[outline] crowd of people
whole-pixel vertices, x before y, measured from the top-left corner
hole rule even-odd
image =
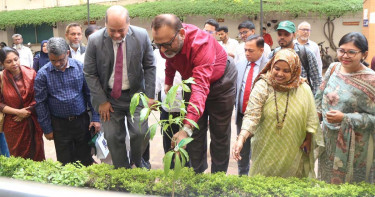
[[[238,175],[256,175],[290,177],[315,177],[315,162],[318,158],[318,179],[331,183],[375,182],[375,153],[374,149],[375,119],[375,72],[363,64],[368,54],[368,42],[365,36],[356,32],[348,33],[341,38],[337,50],[338,62],[332,63],[324,75],[318,47],[310,38],[311,26],[308,22],[303,22],[296,27],[292,21],[281,21],[277,27],[277,42],[279,46],[271,50],[274,44],[271,36],[263,28],[263,36],[255,34],[255,24],[251,21],[244,21],[237,26],[241,43],[228,36],[228,27],[219,25],[214,19],[207,20],[202,30],[194,25],[182,23],[178,17],[172,14],[162,14],[155,17],[151,22],[152,43],[145,29],[131,25],[128,11],[123,6],[112,6],[106,11],[105,28],[90,25],[85,32],[88,42],[86,47],[82,45],[82,27],[76,23],[68,24],[64,38],[55,37],[42,41],[40,53],[32,58],[30,49],[22,45],[22,36],[18,34],[13,35],[15,48],[1,46],[0,61],[4,68],[1,77],[0,110],[4,115],[0,137],[0,154],[26,158],[38,161],[44,160],[43,133],[47,140],[54,140],[57,160],[65,164],[78,161],[87,166],[94,163],[89,142],[91,137],[90,130],[94,132],[104,131],[104,136],[108,143],[110,158],[108,162],[119,168],[144,167],[150,169],[148,121],[140,122],[140,115],[143,105],[136,107],[134,119],[129,112],[132,95],[142,91],[149,99],[147,105],[152,106],[156,100],[163,101],[173,85],[191,77],[196,81],[191,86],[191,92],[182,94],[183,89],[178,89],[177,99],[189,101],[182,127],[173,124],[163,135],[163,146],[165,153],[185,138],[190,137],[194,139],[186,148],[190,159],[187,166],[193,168],[196,173],[203,173],[207,168],[208,130],[210,137],[211,173],[227,172],[230,155],[238,162]],[[160,118],[164,120],[181,115],[179,108],[162,108]],[[231,119],[234,109],[236,118],[237,134],[236,142],[230,151]],[[199,128],[194,127],[190,121],[196,122]],[[128,136],[130,147],[125,143]]]

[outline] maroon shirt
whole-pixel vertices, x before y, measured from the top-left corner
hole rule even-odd
[[[212,36],[193,25],[187,24],[183,24],[185,31],[185,37],[183,46],[180,52],[172,58],[166,58],[163,53],[161,53],[162,57],[166,59],[166,67],[165,72],[166,76],[165,80],[165,84],[172,85],[176,70],[181,74],[183,80],[193,77],[196,84],[191,84],[192,93],[189,101],[198,107],[199,113],[190,105],[188,105],[186,118],[190,119],[196,122],[204,112],[206,99],[209,92],[210,85],[222,77],[226,68],[227,54],[220,44]],[[184,121],[184,124],[189,124],[189,121]]]

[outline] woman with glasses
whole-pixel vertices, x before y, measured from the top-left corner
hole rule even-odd
[[[10,155],[17,157],[28,158],[36,161],[40,161],[45,159],[43,140],[43,132],[38,122],[35,110],[34,87],[34,80],[36,76],[36,72],[32,69],[25,66],[21,66],[20,62],[19,54],[14,48],[5,47],[0,50],[0,61],[4,66],[4,70],[1,77],[1,88],[2,88],[0,96],[0,111],[5,114],[3,129],[10,153]]]
[[[331,64],[325,75],[324,80],[317,92],[315,99],[319,115],[323,121],[323,133],[325,141],[325,146],[319,158],[319,175],[321,179],[329,183],[359,182],[363,181],[374,183],[375,175],[374,145],[375,123],[375,72],[363,65],[364,60],[368,54],[368,43],[366,37],[360,33],[355,32],[344,35],[341,39],[337,51],[337,55],[340,62]]]

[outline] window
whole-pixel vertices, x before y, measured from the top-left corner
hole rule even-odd
[[[40,43],[43,40],[47,40],[52,37],[53,37],[53,28],[51,25],[43,24],[41,25],[36,26],[30,25],[26,25],[19,27],[15,28],[15,32],[22,35],[23,39],[23,43],[26,44],[30,42],[32,44]]]

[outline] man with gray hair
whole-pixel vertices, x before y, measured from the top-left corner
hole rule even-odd
[[[68,41],[69,47],[70,52],[69,57],[80,61],[83,63],[84,59],[84,55],[86,48],[82,45],[81,40],[82,42],[82,27],[80,24],[76,23],[71,23],[67,25],[65,33],[65,36]]]
[[[32,68],[33,68],[33,56],[31,51],[29,47],[27,47],[23,46],[23,39],[21,34],[14,34],[12,37],[14,45],[14,48],[18,51],[20,59],[20,65],[26,66]]]
[[[36,110],[38,117],[38,121],[41,126],[45,136],[49,140],[54,140],[57,158],[57,160],[64,164],[79,161],[86,166],[91,165],[93,162],[91,155],[91,149],[88,143],[91,139],[90,135],[89,128],[94,127],[96,132],[100,131],[99,114],[94,111],[90,101],[90,92],[83,74],[83,67],[82,63],[69,57],[69,47],[63,38],[53,37],[48,40],[47,48],[50,61],[38,71],[34,84],[36,105]],[[91,122],[86,108],[90,108],[92,115]]]
[[[84,74],[91,92],[93,106],[99,112],[103,126],[104,135],[107,140],[113,163],[116,168],[121,167],[131,168],[130,163],[134,163],[136,167],[144,167],[141,161],[142,155],[145,151],[149,140],[148,127],[147,120],[140,124],[140,111],[142,107],[138,106],[135,112],[133,121],[129,111],[131,98],[136,92],[144,92],[149,98],[148,106],[154,104],[156,68],[154,64],[154,58],[150,40],[145,29],[130,25],[130,20],[128,11],[124,7],[116,5],[109,8],[106,13],[105,22],[106,28],[103,28],[90,35],[85,55]],[[127,123],[128,130],[130,137],[130,150],[131,154],[130,162],[127,156],[127,149],[125,143],[126,132],[125,125],[125,116]]]
[[[297,45],[303,45],[311,50],[315,56],[316,59],[318,64],[318,70],[321,76],[322,74],[322,62],[318,45],[313,41],[309,39],[311,32],[311,26],[308,22],[304,21],[298,25],[297,35],[297,39],[293,42]]]

